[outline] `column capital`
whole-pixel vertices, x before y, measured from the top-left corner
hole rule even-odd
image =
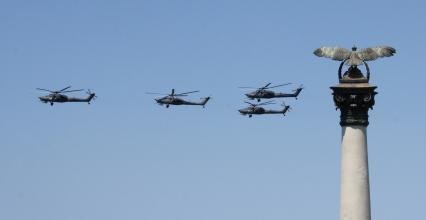
[[[368,119],[368,110],[373,108],[375,102],[374,98],[377,92],[373,91],[378,87],[373,86],[368,83],[339,83],[338,85],[330,87],[333,91],[333,99],[336,107],[336,111],[339,108],[341,112],[340,121],[340,126],[368,126],[369,122]]]

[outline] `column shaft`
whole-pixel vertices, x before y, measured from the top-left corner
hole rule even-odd
[[[369,183],[368,160],[366,126],[356,126],[342,126],[341,165],[341,197],[340,216],[340,220],[370,220],[370,198]]]

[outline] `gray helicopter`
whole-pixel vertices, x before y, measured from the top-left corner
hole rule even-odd
[[[72,87],[70,86],[67,87],[61,90],[55,91],[53,91],[45,89],[37,88],[37,90],[46,91],[51,93],[48,95],[39,97],[40,101],[44,103],[49,103],[52,107],[55,102],[57,103],[72,102],[86,102],[90,105],[90,102],[96,98],[96,95],[89,90],[87,91],[88,97],[86,98],[81,98],[69,97],[62,94],[67,93],[74,92],[83,91],[83,89],[73,90],[66,90]]]
[[[269,83],[264,86],[259,88],[249,87],[238,87],[241,88],[247,88],[256,89],[255,91],[244,94],[251,100],[256,99],[260,103],[261,99],[282,98],[293,97],[297,99],[298,96],[303,89],[303,88],[302,84],[299,88],[295,89],[293,93],[283,93],[275,92],[267,89],[269,89],[279,87],[291,84],[291,83],[282,84],[274,86],[269,86],[272,84],[270,83]]]
[[[285,108],[282,110],[269,110],[262,108],[264,107],[258,107],[260,106],[272,104],[274,104],[274,101],[270,101],[257,104],[254,104],[246,101],[245,103],[249,104],[251,106],[241,109],[239,109],[240,114],[245,115],[243,116],[248,115],[251,119],[252,115],[272,114],[283,114],[285,117],[285,113],[290,111],[290,106],[285,105],[285,103],[284,102],[282,106]]]
[[[211,97],[207,97],[200,99],[202,100],[198,102],[185,100],[181,98],[177,98],[180,97],[186,96],[189,94],[198,92],[200,91],[195,91],[187,92],[176,94],[174,89],[171,90],[173,91],[169,94],[153,93],[149,92],[146,94],[154,94],[165,95],[164,97],[158,98],[154,100],[160,105],[166,105],[166,108],[169,108],[170,105],[199,105],[205,107],[210,98]]]

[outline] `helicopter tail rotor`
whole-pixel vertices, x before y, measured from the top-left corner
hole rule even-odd
[[[305,90],[305,88],[302,83],[297,89],[293,90],[295,99],[297,100],[297,98],[300,93],[304,88]]]
[[[293,92],[297,92],[296,91],[305,89],[304,85],[302,83],[298,88],[293,90]]]
[[[88,104],[90,104],[91,101],[96,99],[97,98],[96,93],[92,93],[90,89],[89,88],[86,92],[89,96],[87,99]]]
[[[282,112],[285,117],[285,115],[286,113],[291,111],[292,109],[290,106],[285,104],[285,102],[284,102],[280,105],[284,107],[283,111]]]
[[[207,103],[211,98],[210,96],[203,98],[201,103],[203,108],[205,108],[205,106]]]

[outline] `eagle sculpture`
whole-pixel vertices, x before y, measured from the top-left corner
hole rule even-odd
[[[387,46],[381,46],[369,48],[362,49],[358,51],[356,47],[354,46],[351,51],[344,48],[336,47],[321,47],[315,50],[314,53],[316,56],[323,57],[331,58],[333,60],[341,61],[345,61],[345,65],[354,66],[362,65],[364,61],[371,61],[381,57],[388,57],[393,56],[396,51],[394,48]]]

